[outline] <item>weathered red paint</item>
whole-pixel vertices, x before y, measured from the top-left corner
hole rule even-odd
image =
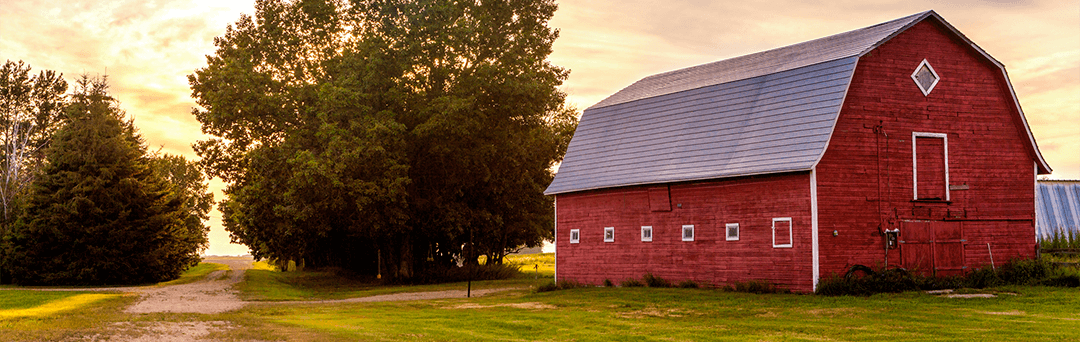
[[[819,228],[821,232],[820,249],[821,274],[843,273],[853,264],[881,266],[886,262],[882,230],[899,229],[901,242],[909,236],[916,239],[917,233],[904,228],[904,222],[919,221],[944,222],[958,227],[962,236],[962,267],[968,270],[990,264],[990,249],[997,264],[1016,257],[1032,258],[1035,250],[1034,209],[1034,155],[1027,149],[1028,139],[1019,122],[1012,96],[1000,70],[933,20],[927,20],[915,25],[860,59],[828,149],[816,169],[818,174]],[[943,133],[948,135],[948,162],[950,201],[913,201],[912,132]],[[925,58],[942,79],[927,97],[919,91],[910,75]],[[902,242],[899,250],[889,250],[888,265],[913,267],[920,264],[910,257],[912,251],[900,252],[908,246]],[[938,250],[937,254],[958,255],[956,250]]]
[[[855,264],[874,266],[916,266],[924,273],[953,274],[990,264],[1016,258],[1031,258],[1035,252],[1034,207],[1035,157],[1002,71],[932,18],[913,26],[860,59],[826,153],[816,167],[820,276],[842,273]],[[675,281],[688,279],[716,285],[763,279],[801,292],[814,289],[812,245],[811,172],[801,172],[686,183],[668,184],[670,203],[664,203],[664,188],[653,185],[559,194],[557,201],[557,278],[593,284],[639,278],[647,273]],[[942,190],[951,187],[948,200],[914,200],[912,132],[946,134],[948,142],[948,185],[939,178],[927,183]],[[928,96],[923,96],[910,75],[925,58],[942,79]],[[772,247],[772,218],[792,217],[793,248]],[[900,229],[900,248],[886,251],[884,230]],[[740,223],[740,240],[725,241],[726,223]],[[696,241],[681,241],[681,226],[695,225]],[[653,226],[653,241],[641,242],[640,226]],[[603,242],[603,227],[615,227],[615,242]],[[569,244],[569,229],[580,229],[580,244]],[[928,252],[939,261],[915,260]],[[941,197],[936,192],[925,196]]]

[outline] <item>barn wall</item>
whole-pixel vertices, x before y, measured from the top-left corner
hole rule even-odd
[[[665,186],[645,186],[562,194],[557,196],[557,280],[569,280],[598,285],[608,278],[617,284],[627,279],[640,279],[647,272],[672,281],[689,280],[716,285],[729,284],[736,281],[765,280],[799,291],[811,291],[812,285],[810,186],[808,173],[800,173],[670,185],[670,211],[660,201]],[[773,248],[772,218],[792,217],[793,248]],[[726,223],[740,223],[739,241],[726,241],[725,229]],[[681,241],[682,225],[694,225],[696,236],[693,242]],[[641,238],[641,226],[653,226],[653,241],[644,243]],[[615,242],[604,242],[604,227],[615,227]],[[580,243],[569,244],[570,229],[580,229]]]
[[[900,228],[904,221],[957,221],[963,223],[965,267],[979,267],[990,263],[989,242],[997,264],[1014,257],[1032,257],[1034,253],[1034,157],[1029,153],[1027,136],[1021,128],[1013,101],[1000,70],[954,37],[932,19],[917,24],[861,58],[827,151],[818,165],[819,220],[822,276],[843,271],[854,264],[881,266],[885,263],[884,240],[879,230]],[[947,134],[949,178],[951,201],[913,201],[912,158],[912,131]],[[942,79],[927,97],[922,94],[910,76],[924,58],[929,62]],[[899,249],[889,252],[889,265],[901,265]]]

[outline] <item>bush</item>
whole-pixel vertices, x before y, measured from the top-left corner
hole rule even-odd
[[[726,288],[729,291],[760,294],[781,293],[790,293],[790,290],[775,285],[767,281],[761,280],[751,280],[744,282],[736,282]]]
[[[679,282],[676,286],[680,288],[699,288],[699,284],[695,282],[692,280],[686,280]]]
[[[606,287],[614,287],[614,286],[613,282],[609,279],[605,279],[603,282],[603,285]]]
[[[1076,248],[1080,248],[1080,232],[1077,232],[1064,229],[1055,229],[1052,233],[1045,237],[1040,237],[1040,241],[1039,243],[1041,248],[1055,249]]]
[[[628,279],[623,281],[620,285],[623,287],[643,287],[646,285],[643,283],[635,279]]]
[[[836,275],[821,279],[815,293],[828,296],[849,295],[865,296],[880,293],[894,293],[907,291],[970,288],[983,288],[1007,285],[1039,285],[1071,287],[1075,283],[1080,283],[1080,272],[1070,273],[1059,268],[1055,268],[1054,264],[1044,260],[1029,260],[1015,259],[996,269],[989,267],[975,269],[962,276],[938,277],[930,277],[914,275],[901,268],[874,271],[862,265],[853,266],[844,277]],[[853,276],[854,273],[866,273],[865,277]]]
[[[650,273],[646,273],[643,278],[644,282],[648,287],[659,288],[666,288],[671,287],[671,283],[662,278],[654,276]]]
[[[1024,260],[1018,259],[1014,259],[1001,267],[998,272],[1005,283],[1019,285],[1034,285],[1046,279],[1050,275],[1053,270],[1053,265],[1045,260],[1035,259]]]
[[[561,280],[557,282],[555,281],[550,281],[543,284],[537,287],[536,291],[537,293],[544,292],[548,292],[558,290],[564,290],[569,289],[586,287],[587,285],[573,281],[565,280]]]
[[[1064,287],[1080,287],[1080,275],[1072,274],[1063,274],[1061,275],[1055,275],[1044,280],[1042,284],[1047,286]]]
[[[467,264],[460,267],[456,266],[440,266],[430,267],[414,277],[407,279],[400,279],[400,283],[417,284],[431,284],[452,282],[507,279],[517,277],[522,274],[519,269],[520,265],[491,263],[482,265],[471,265]]]

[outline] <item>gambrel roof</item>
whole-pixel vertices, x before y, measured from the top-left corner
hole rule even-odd
[[[1000,69],[1007,80],[1004,67],[931,10],[865,28],[780,48],[646,77],[585,110],[557,175],[545,192],[549,195],[595,189],[811,170],[824,154],[859,58],[908,28],[928,18],[935,18]],[[1027,133],[1040,165],[1040,173],[1049,171],[1028,128]]]

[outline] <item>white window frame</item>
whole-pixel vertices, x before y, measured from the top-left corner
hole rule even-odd
[[[793,248],[793,239],[794,241],[792,219],[789,217],[783,217],[779,218],[772,218],[772,232],[773,248]],[[785,244],[778,244],[776,238],[776,222],[788,222],[788,233],[789,241]]]
[[[580,239],[580,230],[578,229],[570,229],[569,243],[574,244],[575,244],[579,243]]]
[[[928,95],[936,86],[940,82],[941,78],[925,58],[919,65],[913,72],[910,77],[911,77],[924,96],[928,96]],[[934,77],[934,80],[931,84],[928,89],[923,89],[921,85],[916,77],[919,71],[925,65]]]
[[[642,226],[641,229],[641,241],[646,242],[651,242],[653,239],[653,230],[652,226]]]
[[[725,229],[726,241],[739,241],[739,223],[726,223]],[[735,235],[731,234],[733,227],[734,229]]]
[[[604,230],[604,242],[614,242],[614,227],[605,227]]]
[[[913,182],[913,200],[919,200],[918,193],[917,168],[917,146],[916,142],[918,137],[931,138],[943,138],[944,170],[944,179],[945,201],[950,201],[949,176],[949,163],[948,140],[948,135],[944,133],[912,132],[912,140]]]
[[[694,241],[695,237],[695,229],[694,225],[683,225],[682,228],[681,232],[682,237],[682,241]],[[691,236],[687,237],[687,233],[689,231],[689,235]]]

